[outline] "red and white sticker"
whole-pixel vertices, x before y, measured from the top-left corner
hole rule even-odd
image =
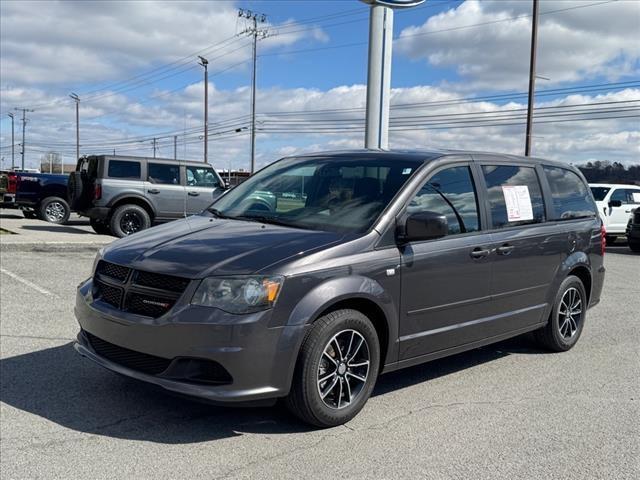
[[[516,186],[503,186],[502,188],[506,206],[508,221],[511,222],[533,220],[533,214],[532,205],[528,188],[526,185],[518,185]]]

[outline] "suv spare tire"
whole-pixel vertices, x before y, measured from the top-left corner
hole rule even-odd
[[[69,176],[68,185],[68,197],[71,207],[75,210],[82,210],[85,206],[85,200],[83,196],[84,190],[84,184],[81,172],[71,172]]]

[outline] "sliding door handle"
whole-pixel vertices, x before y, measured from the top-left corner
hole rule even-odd
[[[481,248],[482,247],[476,247],[470,252],[470,256],[475,259],[478,259],[486,257],[490,254],[490,250]]]

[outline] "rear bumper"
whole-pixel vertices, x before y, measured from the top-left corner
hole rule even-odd
[[[177,306],[161,318],[155,319],[130,314],[120,311],[110,311],[109,306],[98,302],[92,303],[90,280],[79,287],[76,300],[75,315],[82,329],[75,345],[76,352],[110,370],[143,381],[157,385],[169,391],[201,398],[215,403],[252,402],[286,396],[289,390],[297,353],[297,347],[304,333],[304,326],[268,327],[271,311],[243,316],[226,314],[217,310],[187,305]],[[194,359],[217,362],[231,375],[231,383],[216,385],[197,383],[187,379],[176,378],[170,374],[171,367],[158,374],[150,374],[125,365],[116,358],[108,358],[98,353],[84,331],[99,339],[121,348],[171,361],[171,366],[181,359]]]
[[[2,196],[2,201],[0,205],[4,208],[12,208],[17,206],[15,202],[15,196],[14,194],[4,193]]]

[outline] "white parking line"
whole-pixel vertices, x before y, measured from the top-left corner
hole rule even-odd
[[[58,296],[53,293],[20,276],[3,268],[0,267],[0,272],[5,274],[14,279],[35,290],[44,295],[55,297]]]

